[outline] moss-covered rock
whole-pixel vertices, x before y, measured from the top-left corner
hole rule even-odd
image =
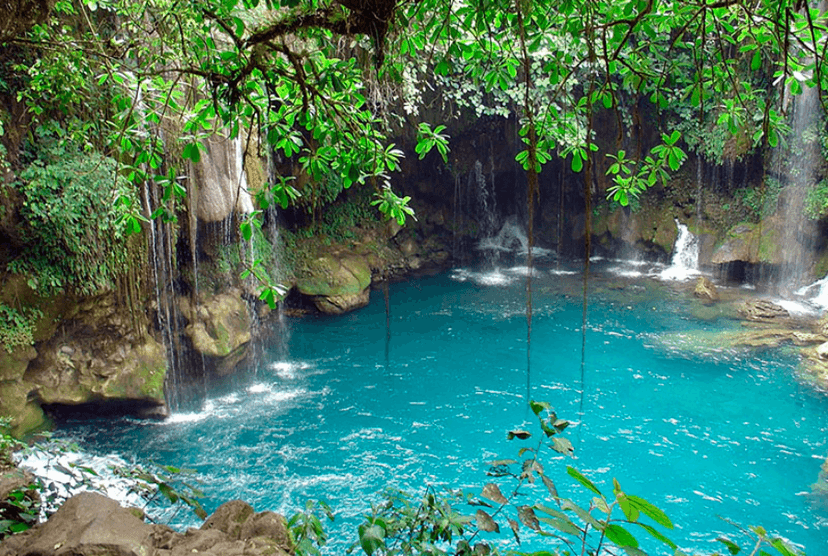
[[[165,406],[164,390],[163,386],[167,368],[166,349],[148,334],[133,343],[121,343],[107,346],[85,338],[74,338],[66,342],[52,341],[41,348],[41,353],[26,372],[25,380],[34,385],[34,390],[41,403],[73,405],[105,401],[150,403],[159,406]]]
[[[221,358],[229,355],[250,342],[252,322],[246,303],[242,298],[240,290],[232,290],[225,293],[214,295],[206,295],[199,298],[197,305],[193,307],[189,298],[184,297],[179,300],[180,309],[189,322],[185,331],[196,351],[204,355]]]
[[[338,314],[367,305],[369,298],[369,288],[371,281],[371,270],[365,258],[361,256],[349,254],[338,254],[327,252],[305,260],[297,273],[297,288],[300,293],[310,296],[319,310],[329,314]]]
[[[43,411],[38,403],[31,398],[36,386],[20,379],[20,381],[6,381],[0,382],[0,415],[10,418],[10,434],[16,437],[22,437],[29,433],[46,427],[47,421]]]

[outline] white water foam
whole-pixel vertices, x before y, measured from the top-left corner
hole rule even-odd
[[[799,296],[806,298],[806,302],[820,310],[824,310],[828,309],[828,276],[827,276],[813,283],[796,290],[794,293]]]
[[[495,236],[487,237],[480,240],[477,245],[477,250],[484,250],[506,252],[510,252],[524,256],[528,254],[529,242],[527,237],[522,227],[517,224],[514,218],[510,218],[504,224]],[[533,244],[532,249],[533,257],[540,258],[548,257],[553,251],[534,245]]]
[[[488,272],[477,272],[466,269],[456,269],[452,271],[451,278],[456,281],[463,282],[470,281],[483,286],[503,286],[511,284],[519,278],[517,276],[504,274],[499,268]]]
[[[58,509],[63,502],[75,494],[88,491],[100,492],[126,506],[143,506],[145,502],[135,491],[135,481],[119,476],[113,471],[113,467],[130,467],[129,463],[117,456],[112,455],[103,457],[69,449],[63,445],[56,444],[33,448],[17,458],[17,462],[20,467],[30,472],[42,482],[43,486],[42,502],[40,519],[44,520]]]
[[[288,380],[296,379],[298,375],[297,371],[306,370],[310,368],[310,364],[306,362],[298,362],[280,361],[269,364],[268,368],[276,372],[277,376],[283,379]]]

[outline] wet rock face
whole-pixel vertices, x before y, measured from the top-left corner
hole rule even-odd
[[[73,316],[64,323],[61,332],[38,345],[38,353],[28,366],[20,384],[30,385],[29,396],[37,398],[41,403],[73,405],[95,402],[120,401],[137,402],[146,407],[154,406],[163,412],[165,407],[164,384],[167,368],[166,349],[147,333],[138,333],[135,328],[143,326],[132,321],[128,311],[115,302],[114,296],[108,294],[88,299],[79,305]]]
[[[184,331],[191,341],[193,347],[196,351],[209,359],[211,370],[221,375],[229,374],[246,355],[248,346],[252,336],[252,320],[246,302],[242,299],[240,290],[232,289],[225,293],[200,296],[194,307],[190,298],[183,297],[179,299],[179,306],[188,323]]]
[[[235,212],[248,214],[253,209],[248,191],[240,140],[233,140],[217,135],[203,142],[205,150],[199,163],[194,165],[193,172],[197,189],[197,216],[204,222],[220,222],[225,220]]]
[[[287,556],[293,552],[284,517],[272,512],[255,513],[248,504],[238,501],[228,502],[217,510],[200,529],[191,529],[182,534],[162,525],[150,525],[116,502],[97,493],[81,493],[68,500],[47,522],[28,531],[8,538],[0,544],[0,556],[189,556],[196,553],[206,556]]]
[[[764,321],[780,318],[785,318],[790,316],[789,312],[779,305],[767,300],[758,299],[760,300],[749,300],[744,302],[739,308],[739,313],[749,320]]]
[[[720,297],[717,289],[713,283],[708,277],[700,276],[697,280],[693,293],[695,297],[708,302],[713,302],[718,301]]]
[[[297,276],[297,288],[300,293],[310,296],[317,308],[326,314],[340,314],[367,305],[369,300],[369,287],[371,283],[371,271],[365,258],[357,255],[345,254],[323,253],[312,259],[306,261]]]

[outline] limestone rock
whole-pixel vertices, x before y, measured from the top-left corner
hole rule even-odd
[[[738,261],[756,264],[757,263],[782,264],[784,255],[779,239],[781,234],[780,225],[775,219],[770,218],[760,224],[744,223],[738,224],[728,231],[727,238],[714,252],[711,259],[712,264],[723,264]]]
[[[694,296],[703,300],[713,302],[718,301],[720,297],[717,289],[713,283],[708,277],[700,276],[697,280],[693,294]]]
[[[790,334],[795,345],[804,346],[823,343],[826,339],[823,335],[800,331],[794,331]]]
[[[220,531],[232,539],[240,539],[243,525],[254,513],[254,509],[246,502],[239,500],[231,500],[219,506],[214,513],[205,520],[201,527],[202,530],[207,530],[214,529]]]
[[[371,281],[371,271],[365,259],[361,256],[348,254],[340,255],[325,253],[305,262],[297,275],[297,288],[300,293],[311,296],[319,311],[330,314],[340,314],[367,305],[369,298],[369,288]]]
[[[81,493],[68,500],[47,522],[24,533],[12,536],[0,543],[0,556],[191,556],[196,553],[205,556],[288,556],[293,550],[284,517],[272,512],[255,513],[245,502],[232,501],[221,506],[200,529],[191,529],[182,534],[160,525],[148,525],[128,509],[122,508],[117,502],[96,493]]]
[[[43,411],[38,403],[32,400],[31,393],[36,390],[36,385],[22,381],[8,381],[0,382],[0,414],[10,418],[10,433],[16,437],[21,437],[28,433],[44,427],[47,422]]]
[[[41,402],[73,405],[98,401],[135,401],[164,406],[165,402],[163,388],[167,364],[165,347],[148,335],[129,344],[126,340],[105,342],[105,338],[91,339],[87,337],[77,337],[64,342],[52,342],[41,348],[41,353],[26,372],[25,379],[33,384]]]
[[[788,311],[782,307],[770,301],[758,299],[760,300],[749,300],[744,302],[739,308],[739,313],[749,320],[756,320],[763,321],[772,319],[789,317],[790,315]]]
[[[116,502],[99,494],[91,493],[81,493],[68,500],[46,523],[23,534],[10,537],[0,545],[0,556],[95,556],[99,555],[116,556],[146,556],[153,553],[153,529]]]
[[[816,353],[819,358],[824,360],[828,358],[828,342],[825,342],[816,347]]]
[[[222,358],[229,356],[250,342],[252,325],[246,302],[241,297],[240,292],[235,291],[200,298],[196,307],[192,306],[189,298],[183,297],[178,301],[182,312],[189,322],[185,332],[198,352],[205,355]]]
[[[218,134],[203,142],[205,148],[200,160],[192,170],[197,190],[197,211],[199,219],[205,222],[220,222],[225,220],[235,211],[243,213],[252,212],[253,208],[247,186],[241,143],[241,139],[231,140]]]

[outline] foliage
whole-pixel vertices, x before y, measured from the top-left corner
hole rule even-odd
[[[126,241],[123,228],[119,225],[124,214],[124,198],[131,199],[134,193],[117,173],[117,162],[94,151],[86,151],[78,145],[44,130],[34,160],[21,173],[16,187],[25,198],[20,213],[25,223],[23,231],[28,242],[25,251],[9,263],[9,270],[15,273],[27,275],[32,289],[48,295],[67,290],[88,294],[112,288],[116,278],[126,270],[127,258]]]
[[[327,536],[320,517],[333,521],[334,517],[332,510],[324,501],[315,502],[308,500],[304,511],[294,514],[288,521],[288,528],[297,554],[317,556],[321,554],[320,549],[327,543]]]
[[[114,465],[110,468],[116,476],[129,480],[132,492],[140,496],[144,501],[144,509],[161,499],[177,509],[188,508],[200,518],[204,519],[208,516],[198,499],[204,495],[193,483],[185,478],[195,473],[191,470],[187,470],[165,465],[152,466],[150,469],[134,464],[129,466]]]
[[[79,492],[92,491],[107,495],[112,488],[127,497],[131,505],[140,506],[150,520],[161,518],[171,521],[180,510],[187,509],[204,520],[206,514],[199,500],[203,495],[192,479],[194,471],[150,463],[141,465],[102,458],[90,458],[88,454],[81,456],[76,445],[67,442],[54,440],[47,433],[43,440],[30,446],[18,444],[23,453],[38,460],[37,467],[46,469],[47,473],[34,484],[40,503],[37,516],[46,520],[70,497]]]
[[[40,505],[32,487],[20,487],[11,491],[4,500],[0,500],[0,538],[29,529],[37,521]],[[22,448],[22,444],[7,434],[10,424],[8,418],[0,418],[0,471],[5,471],[14,465],[12,457],[13,452]]]
[[[22,532],[27,530],[37,523],[39,512],[39,505],[32,488],[19,488],[10,492],[5,500],[0,501],[0,539],[11,534]]]
[[[823,179],[816,184],[813,188],[809,189],[805,202],[805,214],[812,219],[817,219],[828,214],[828,179]]]
[[[617,480],[613,480],[612,494],[606,494],[586,476],[573,467],[567,466],[566,473],[583,491],[573,498],[563,497],[542,463],[544,452],[549,449],[558,454],[572,455],[572,444],[561,435],[569,422],[559,419],[548,403],[529,402],[542,434],[536,445],[520,447],[517,458],[494,461],[488,475],[494,479],[482,487],[478,497],[452,490],[441,493],[428,486],[420,499],[399,491],[389,491],[381,504],[375,505],[358,530],[359,540],[349,550],[360,548],[366,555],[448,555],[506,554],[515,555],[613,554],[644,555],[644,545],[655,543],[660,553],[684,554],[664,532],[673,529],[673,523],[663,511],[649,501],[624,491]],[[749,538],[751,554],[757,554],[761,548],[773,549],[782,556],[793,556],[799,553],[781,538],[771,536],[760,527],[739,530]],[[531,439],[533,432],[520,428],[508,432],[508,439],[523,441]],[[717,540],[733,555],[743,549],[730,538],[721,537]],[[521,551],[521,543],[533,539],[545,548],[538,551]],[[491,540],[503,535],[514,538],[516,548]],[[463,513],[468,507],[477,508],[472,516]]]
[[[747,187],[738,189],[734,192],[734,198],[747,208],[755,219],[761,219],[766,218],[773,214],[777,208],[779,196],[783,188],[781,181],[772,177],[767,177],[761,189],[751,188]],[[806,199],[806,212],[807,212],[808,202]]]
[[[30,345],[34,344],[33,333],[37,321],[42,315],[42,311],[31,307],[24,307],[19,311],[0,302],[0,342],[8,353],[11,353],[16,347]]]

